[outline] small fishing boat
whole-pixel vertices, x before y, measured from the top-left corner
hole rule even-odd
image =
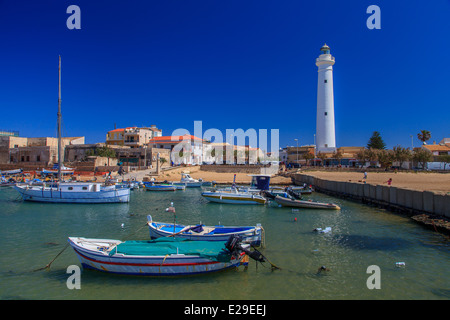
[[[148,191],[176,191],[177,189],[177,187],[173,185],[169,184],[160,184],[150,183],[146,183],[145,186],[145,190]]]
[[[91,239],[79,237],[69,237],[68,242],[74,250],[83,267],[87,269],[92,269],[109,273],[118,274],[161,277],[168,276],[180,276],[202,274],[220,271],[248,263],[247,252],[249,245],[236,245],[238,240],[225,242],[215,241],[194,241],[171,238],[164,238],[147,241],[125,241],[105,239]]]
[[[262,237],[264,230],[260,224],[253,226],[204,226],[203,224],[193,225],[185,225],[161,222],[154,222],[150,214],[147,217],[150,235],[152,239],[164,237],[173,237],[198,241],[227,241],[231,235],[237,235],[242,239],[242,243],[248,243],[257,246],[261,245]]]
[[[254,193],[246,192],[241,192],[236,189],[233,191],[210,191],[202,192],[202,196],[208,200],[212,202],[222,203],[227,204],[265,204],[267,200],[262,196],[258,194]]]
[[[287,197],[282,197],[277,195],[274,200],[279,204],[283,206],[289,207],[306,208],[327,209],[341,210],[340,209],[338,205],[330,203],[325,203],[317,202],[310,200],[304,201],[306,200],[298,200]]]
[[[203,183],[204,183],[202,179],[196,180],[198,179],[194,179],[187,173],[181,173],[181,177],[180,182],[177,182],[173,184],[175,185],[184,186],[189,188],[192,187],[202,187]]]

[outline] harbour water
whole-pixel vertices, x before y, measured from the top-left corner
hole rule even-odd
[[[298,209],[298,211],[274,205],[227,205],[211,203],[201,197],[199,187],[183,191],[169,192],[146,192],[142,190],[132,191],[130,204],[77,205],[28,203],[21,200],[13,189],[5,189],[0,191],[0,245],[2,252],[0,259],[0,299],[105,299],[192,300],[201,299],[230,300],[361,299],[450,299],[450,247],[448,239],[442,235],[426,229],[407,218],[383,210],[315,193],[307,197],[320,201],[336,203],[341,207],[340,211]],[[112,275],[90,270],[81,270],[81,289],[68,289],[66,282],[70,275],[66,269],[71,265],[81,265],[70,246],[52,263],[50,270],[34,271],[47,265],[65,248],[68,236],[76,236],[125,240],[150,238],[145,218],[150,213],[155,221],[173,222],[173,214],[164,211],[172,201],[175,205],[177,222],[186,224],[203,223],[207,225],[254,225],[260,222],[265,230],[266,247],[260,250],[270,261],[282,269],[273,271],[268,263],[258,265],[251,260],[248,267],[214,274],[181,278],[155,278]],[[368,289],[367,282],[372,273],[366,271],[375,264],[380,270],[380,289]],[[317,233],[312,229],[331,227],[330,233]],[[324,265],[329,271],[317,272]],[[396,262],[405,262],[397,267]]]

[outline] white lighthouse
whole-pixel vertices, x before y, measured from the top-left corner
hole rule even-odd
[[[316,139],[317,151],[322,152],[333,152],[336,150],[335,131],[334,105],[333,82],[333,66],[335,62],[335,58],[330,53],[330,48],[325,44],[321,49],[321,54],[316,60],[316,65],[318,68],[318,79],[317,102],[316,134]]]

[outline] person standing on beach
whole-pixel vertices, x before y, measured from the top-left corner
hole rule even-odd
[[[366,180],[367,178],[367,172],[364,172],[364,176],[363,179]]]
[[[391,186],[392,180],[392,178],[389,178],[388,181],[384,182],[386,183],[390,186]]]

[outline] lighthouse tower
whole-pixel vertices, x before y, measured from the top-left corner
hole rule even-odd
[[[335,133],[334,103],[333,84],[333,66],[335,62],[335,58],[330,53],[330,48],[325,44],[321,49],[321,54],[316,60],[316,65],[318,68],[318,79],[317,102],[316,134],[316,139],[317,151],[322,152],[333,152],[336,150]]]

